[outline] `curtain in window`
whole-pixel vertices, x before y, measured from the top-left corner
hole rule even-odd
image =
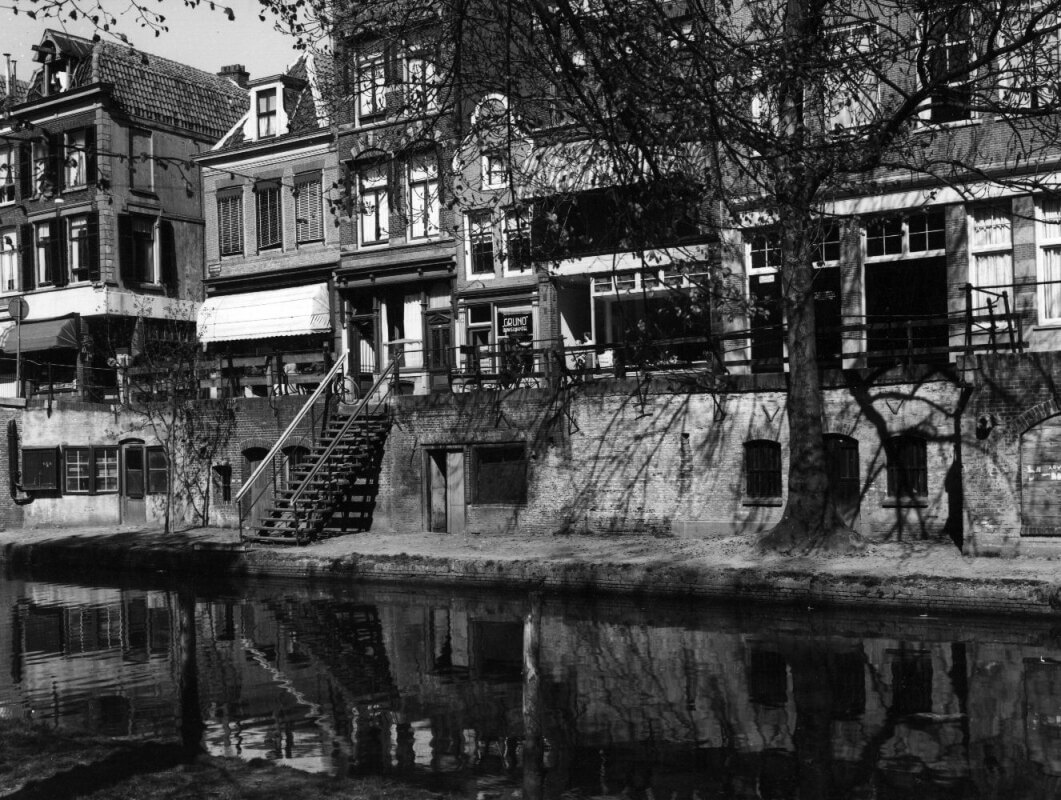
[[[1042,290],[1042,313],[1044,318],[1051,319],[1061,319],[1061,247],[1042,248],[1042,272],[1041,279],[1043,283]]]

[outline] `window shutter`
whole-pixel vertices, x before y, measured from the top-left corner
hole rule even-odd
[[[322,186],[320,178],[311,178],[296,183],[298,194],[295,205],[296,221],[296,242],[309,242],[323,240],[322,197]]]
[[[51,219],[49,223],[50,240],[49,241],[51,273],[49,277],[52,284],[56,286],[65,286],[68,282],[68,272],[66,238],[66,227],[65,220],[59,219]]]
[[[33,170],[32,147],[29,141],[20,143],[19,148],[19,172],[20,194],[23,201],[34,194],[33,179]]]
[[[35,287],[34,253],[35,255],[33,228],[32,224],[23,224],[20,228],[20,240],[19,247],[21,259],[21,291],[28,291]]]
[[[96,145],[96,134],[95,125],[88,127],[85,132],[85,158],[86,170],[85,181],[87,185],[94,185],[97,181],[97,175],[98,163]]]
[[[179,280],[175,247],[175,236],[173,222],[164,219],[159,222],[158,229],[159,239],[158,244],[160,255],[159,259],[161,274],[160,278],[168,296],[177,297],[179,289]]]
[[[88,262],[86,266],[89,281],[95,283],[101,281],[99,251],[99,225],[98,214],[92,214],[88,216],[87,233],[88,241],[87,252]]]
[[[139,282],[134,263],[134,254],[132,228],[132,218],[126,214],[119,214],[118,219],[119,257],[121,282],[125,287]]]
[[[227,192],[217,198],[218,219],[219,252],[221,256],[241,254],[243,250],[243,222],[242,193]]]
[[[65,155],[63,133],[49,134],[48,140],[49,156],[49,177],[56,193],[61,192],[64,185],[65,171]]]

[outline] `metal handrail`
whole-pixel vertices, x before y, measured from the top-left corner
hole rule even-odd
[[[345,359],[339,358],[292,420],[265,457],[235,495],[235,502],[239,502],[250,489],[268,466],[272,464],[272,460],[281,449],[293,431],[301,422],[315,403],[331,384],[338,373],[342,371]]]
[[[288,500],[289,506],[297,519],[299,515],[297,503],[307,487],[341,442],[355,421],[364,410],[370,400],[391,373],[396,371],[399,359],[392,358],[371,388],[360,401],[355,409],[348,417],[342,427],[334,436],[324,451],[316,460],[306,475],[301,478],[299,486]]]

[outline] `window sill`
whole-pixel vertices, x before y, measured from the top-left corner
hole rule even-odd
[[[324,245],[324,238],[317,238],[312,240],[300,241],[295,242],[298,248],[319,247]]]
[[[979,116],[974,118],[944,122],[921,121],[915,128],[916,132],[921,133],[942,130],[954,129],[982,124],[987,117],[985,116]]]
[[[1061,330],[1061,319],[1057,320],[1053,320],[1040,322],[1033,327],[1033,331],[1041,330],[1052,331]]]
[[[389,245],[390,243],[389,239],[377,241],[362,242],[358,245],[358,249],[380,249]]]
[[[136,187],[130,187],[129,192],[131,194],[144,199],[148,199],[158,201],[159,197],[155,190],[152,188]]]
[[[742,505],[746,507],[779,507],[783,505],[783,500],[779,497],[774,497],[770,498],[751,498],[742,500]]]
[[[881,507],[886,508],[926,508],[930,505],[927,500],[919,498],[888,498],[881,502]]]
[[[275,245],[270,245],[258,248],[258,254],[270,254],[282,251],[282,244],[277,244]]]

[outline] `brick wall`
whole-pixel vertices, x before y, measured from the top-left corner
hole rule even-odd
[[[735,531],[754,533],[778,521],[781,504],[753,505],[744,499],[744,442],[753,439],[777,440],[782,445],[782,473],[786,474],[788,424],[783,386],[757,375],[746,389],[719,395],[673,391],[662,381],[645,389],[630,381],[595,384],[559,392],[543,389],[402,398],[387,446],[375,523],[383,529],[420,530],[427,527],[425,478],[430,450],[464,450],[466,498],[473,497],[470,448],[477,443],[525,442],[528,453],[528,494],[525,506],[466,505],[467,530],[487,534],[498,529],[544,534],[563,531],[636,532],[700,536]],[[960,514],[954,482],[956,425],[954,415],[961,394],[954,382],[938,376],[920,381],[888,384],[863,382],[855,374],[846,387],[826,391],[826,430],[857,438],[862,495],[858,525],[868,536],[894,538],[937,538],[956,525]],[[919,433],[927,440],[928,496],[916,506],[899,507],[888,497],[883,439],[901,432]]]
[[[15,527],[21,527],[23,518],[22,506],[16,502],[16,493],[12,491],[12,477],[10,468],[12,439],[8,435],[9,426],[13,421],[21,434],[22,411],[21,402],[7,400],[6,404],[0,405],[0,432],[3,454],[0,458],[0,529]]]
[[[1044,536],[1022,536],[1022,512],[1044,509],[1025,509],[1021,481],[1021,444],[1045,422],[1060,413],[1058,387],[1061,376],[1061,352],[1036,352],[977,357],[965,360],[966,375],[971,387],[971,398],[962,420],[962,474],[966,513],[965,528],[965,547],[968,552],[978,554],[1011,554],[1017,552],[1057,554],[1061,551],[1061,539]]]

